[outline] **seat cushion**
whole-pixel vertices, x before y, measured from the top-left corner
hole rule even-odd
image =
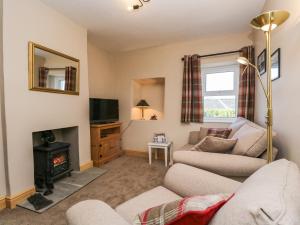
[[[263,159],[244,156],[228,154],[213,153],[209,152],[191,151],[177,151],[173,153],[173,159],[175,163],[181,163],[189,165],[209,171],[221,175],[229,177],[247,177],[254,173],[257,170],[266,164],[266,160]]]
[[[299,170],[296,164],[283,159],[274,162],[263,167],[246,180],[237,190],[234,197],[220,209],[213,219],[210,225],[250,225],[254,224],[263,225],[295,225],[300,224],[300,175]]]
[[[161,186],[160,186],[148,191],[143,193],[134,198],[133,198],[122,204],[117,207],[116,208],[117,213],[118,213],[127,221],[132,224],[133,223],[136,216],[147,209],[166,203],[181,199],[181,197],[173,192]]]

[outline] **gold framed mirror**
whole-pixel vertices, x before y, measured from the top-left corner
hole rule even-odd
[[[29,89],[35,91],[50,92],[55,93],[75,95],[79,95],[79,78],[80,64],[80,60],[67,55],[32,42],[29,42]]]

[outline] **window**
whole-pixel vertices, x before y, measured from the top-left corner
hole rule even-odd
[[[239,65],[235,64],[233,65],[212,67],[202,68],[203,90],[204,114],[204,122],[230,122],[237,117],[238,93]]]

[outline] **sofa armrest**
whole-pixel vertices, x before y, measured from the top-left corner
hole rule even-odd
[[[179,163],[172,166],[168,171],[165,177],[164,182],[165,187],[183,197],[199,195],[204,195],[222,193],[234,193],[240,185],[241,183],[225,177],[193,167]]]
[[[113,210],[110,206],[105,203],[101,201],[95,200],[87,200],[78,203],[70,208],[66,213],[67,220],[69,225],[106,225],[110,224],[117,225],[129,225],[124,219]]]

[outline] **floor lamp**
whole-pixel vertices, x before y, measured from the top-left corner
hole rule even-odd
[[[237,61],[241,64],[246,65],[245,71],[249,66],[254,68],[257,76],[264,91],[267,101],[267,113],[266,117],[267,133],[267,159],[268,163],[272,162],[273,158],[273,147],[272,132],[273,120],[272,97],[272,91],[271,62],[271,31],[283,23],[287,20],[289,16],[289,12],[280,10],[265,12],[258,16],[254,18],[251,22],[251,26],[256,29],[262,30],[266,37],[266,60],[267,82],[267,87],[266,89],[260,77],[260,73],[257,67],[249,62],[249,60],[243,57],[239,57]]]

